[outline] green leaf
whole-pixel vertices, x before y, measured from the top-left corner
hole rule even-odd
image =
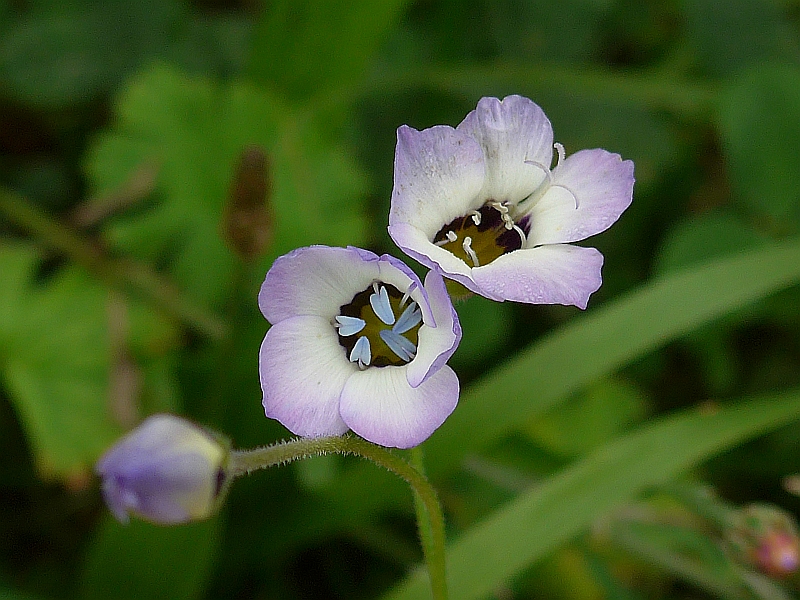
[[[478,450],[602,375],[612,372],[628,362],[710,321],[800,280],[800,242],[796,242],[743,252],[659,278],[611,303],[574,320],[566,326],[547,336],[476,383],[465,393],[454,413],[426,444],[429,475],[434,476],[453,468],[468,454]]]
[[[2,323],[0,353],[3,377],[33,449],[39,470],[47,475],[66,474],[85,468],[121,431],[108,419],[107,394],[109,363],[109,349],[104,317],[108,292],[91,280],[79,269],[62,269],[44,289],[31,289],[33,270],[38,266],[39,256],[29,247],[0,246],[0,264],[5,275],[7,265],[11,266],[8,290],[13,290],[14,295],[4,294],[5,309],[0,312],[14,316]]]
[[[4,275],[4,284],[0,290],[0,372],[33,450],[38,471],[45,476],[63,478],[88,469],[103,450],[121,434],[122,429],[111,417],[109,378],[112,366],[109,333],[109,291],[77,267],[69,266],[58,271],[43,283],[35,283],[35,272],[40,262],[40,255],[29,245],[0,244],[0,270]],[[152,313],[147,319],[142,316],[132,320],[132,337],[139,340],[142,349],[151,348],[150,353],[143,355],[145,369],[144,396],[161,398],[160,407],[168,403],[174,408],[174,381],[167,376],[156,377],[151,373],[175,336],[175,327]],[[157,334],[142,327],[145,322],[160,323]],[[131,312],[144,316],[147,310],[134,304]],[[159,381],[159,388],[150,381]]]
[[[273,258],[298,246],[316,243],[336,245],[357,244],[364,239],[366,224],[362,203],[366,185],[366,177],[347,152],[326,137],[318,115],[293,111],[266,91],[244,83],[218,85],[205,78],[187,76],[165,65],[156,65],[131,80],[116,102],[117,126],[99,137],[90,150],[85,166],[96,191],[102,195],[118,187],[139,164],[156,160],[160,166],[158,186],[162,199],[154,206],[114,220],[103,232],[114,248],[148,261],[170,260],[169,269],[177,284],[195,296],[217,304],[223,301],[231,283],[235,259],[220,237],[220,221],[232,176],[241,152],[252,143],[265,148],[271,165],[272,191],[271,201],[275,216],[274,240],[270,253],[263,259],[264,271]]]
[[[616,378],[609,378],[596,383],[580,394],[566,403],[553,408],[537,418],[525,428],[526,434],[550,451],[563,456],[575,456],[580,455],[611,440],[635,423],[643,419],[647,411],[647,403],[641,392],[632,384]]]
[[[174,0],[147,0],[140,2],[84,2],[75,5],[36,10],[12,26],[0,42],[0,79],[17,98],[32,105],[54,108],[85,101],[117,84],[124,74],[145,59],[162,53],[169,43],[171,33],[184,15],[182,5]]]
[[[665,274],[712,258],[730,255],[742,250],[756,248],[769,243],[769,237],[760,232],[746,222],[734,215],[724,212],[715,212],[686,219],[675,226],[668,233],[657,256],[654,271],[659,274]]]
[[[88,551],[83,578],[82,599],[87,600],[105,600],[109,598],[120,600],[148,598],[154,600],[190,599],[200,597],[210,576],[210,569],[220,538],[221,521],[217,518],[201,523],[166,528],[135,520],[126,527],[107,517]]]
[[[766,65],[748,72],[736,80],[722,97],[719,112],[719,125],[736,195],[756,214],[771,217],[779,234],[787,228],[787,218],[794,219],[789,231],[795,231],[800,217],[800,70],[796,67],[780,67]]]
[[[491,356],[501,353],[511,334],[512,322],[510,312],[510,307],[506,304],[494,302],[479,296],[473,296],[468,299],[457,304],[458,315],[462,328],[462,339],[454,356],[451,364],[458,366],[472,366],[481,361],[490,360]]]
[[[328,89],[352,85],[365,71],[370,60],[389,30],[398,20],[409,0],[279,0],[271,3],[257,29],[253,43],[249,74],[257,81],[271,84],[273,88],[293,97],[302,97]]]
[[[500,584],[588,527],[595,519],[649,487],[663,482],[717,454],[746,440],[800,419],[800,391],[796,390],[789,393],[737,403],[712,414],[707,411],[692,410],[662,419],[611,443],[520,496],[468,531],[448,547],[448,584],[452,597],[467,600],[487,597]],[[385,598],[395,600],[428,599],[429,586],[425,572],[418,569]]]
[[[713,0],[693,0],[680,3],[685,13],[689,42],[696,50],[701,64],[709,74],[719,76],[735,72],[743,68],[781,57],[791,59],[796,51],[792,31],[783,20],[780,7],[775,3],[768,0],[729,0],[723,4]]]

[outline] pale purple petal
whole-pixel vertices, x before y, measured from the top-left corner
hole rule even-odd
[[[259,307],[264,315],[273,325],[284,319],[299,315],[315,315],[331,321],[339,312],[340,307],[352,301],[354,295],[364,290],[378,277],[380,270],[377,256],[367,251],[350,248],[341,248],[322,246],[311,246],[298,249],[276,259],[266,276],[259,294]]]
[[[520,96],[508,96],[501,101],[490,97],[482,98],[474,111],[470,112],[457,129],[477,140],[483,149],[486,165],[486,179],[479,195],[482,200],[490,199],[515,203],[532,194],[545,178],[552,162],[553,140],[552,126],[541,108],[530,100]]]
[[[554,304],[575,305],[585,310],[590,295],[600,287],[603,258],[599,250],[569,245],[550,245],[518,250],[501,256],[490,264],[473,269],[473,277],[481,289],[482,294],[519,302],[538,304]]]
[[[394,183],[388,224],[403,223],[412,223],[424,232],[428,239],[432,239],[444,225],[480,206],[484,199],[477,196],[484,180],[484,163],[481,149],[475,140],[447,126],[438,126],[420,131],[402,125],[397,132],[397,145],[395,157]]]
[[[347,427],[339,415],[339,398],[346,381],[359,368],[347,360],[344,349],[339,343],[337,334],[329,321],[317,316],[298,316],[278,321],[267,333],[260,351],[260,377],[263,394],[263,405],[267,416],[276,419],[295,434],[306,437],[340,435],[346,431]]]
[[[476,293],[482,293],[480,289],[472,279],[472,269],[465,262],[448,251],[430,242],[422,231],[412,225],[401,223],[389,225],[389,234],[398,246],[407,254],[429,268],[439,271],[448,277],[460,283],[470,290]],[[501,298],[492,298],[499,301]]]
[[[172,415],[153,415],[124,437],[105,453],[97,463],[96,470],[102,479],[102,490],[105,501],[116,518],[126,524],[130,513],[161,524],[174,524],[207,517],[212,512],[218,490],[218,479],[226,451],[217,440],[200,427]]]
[[[409,293],[410,298],[418,303],[424,321],[435,326],[435,321],[428,298],[428,293],[417,276],[405,263],[394,257],[384,254],[378,260],[379,274],[378,279],[393,286],[403,294]]]
[[[418,445],[432,434],[454,410],[458,400],[459,384],[455,373],[445,365],[418,387],[411,387],[406,378],[405,367],[391,367],[373,368],[355,373],[349,378],[342,393],[340,410],[342,417],[354,432],[369,441],[386,447],[408,448]]]
[[[580,151],[566,158],[553,172],[553,184],[530,211],[531,227],[528,237],[528,245],[553,244],[578,241],[603,231],[612,225],[631,203],[634,180],[634,166],[631,160],[623,161],[620,156],[601,149]]]
[[[437,325],[436,327],[429,327],[424,325],[419,329],[417,353],[415,359],[408,364],[406,373],[408,382],[412,387],[416,387],[423,383],[433,374],[442,368],[456,350],[461,338],[461,329],[457,314],[453,306],[442,277],[435,271],[430,271],[426,277],[425,284]]]

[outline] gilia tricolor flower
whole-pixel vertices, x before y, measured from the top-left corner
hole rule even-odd
[[[271,325],[260,349],[260,378],[266,415],[279,421],[295,434],[306,437],[340,435],[350,429],[367,440],[384,446],[408,448],[423,442],[454,411],[460,390],[456,375],[445,363],[454,352],[461,337],[461,328],[440,274],[429,271],[424,284],[403,262],[386,255],[380,257],[363,249],[313,246],[294,251],[277,259],[266,276],[259,295],[259,307]]]
[[[229,453],[227,446],[207,431],[192,423],[171,415],[159,414],[148,418],[109,449],[97,463],[96,470],[102,481],[102,493],[110,510],[119,521],[127,523],[131,514],[158,524],[174,524],[207,518],[213,513],[227,481],[226,469]]]
[[[603,256],[595,249],[570,245],[609,228],[632,201],[633,163],[602,149],[583,150],[567,157],[561,144],[554,144],[551,124],[539,106],[521,96],[509,96],[502,100],[484,97],[458,127],[438,126],[419,131],[404,125],[398,129],[394,181],[388,231],[400,248],[423,264],[442,273],[476,293],[497,301],[510,300],[529,303],[553,303],[586,307],[590,295],[600,287]],[[551,170],[554,147],[559,152],[556,166]]]

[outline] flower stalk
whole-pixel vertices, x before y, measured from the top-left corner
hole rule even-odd
[[[350,435],[338,437],[297,438],[270,446],[248,450],[232,451],[230,459],[229,476],[236,477],[262,469],[285,464],[301,459],[334,453],[359,456],[391,471],[406,481],[411,487],[414,494],[424,554],[429,573],[434,600],[446,600],[447,596],[445,561],[445,543],[444,520],[436,491],[422,472],[401,458],[384,448]],[[416,450],[412,450],[412,461],[421,465],[421,456],[415,456]]]
[[[143,297],[170,315],[205,335],[215,339],[222,339],[227,335],[229,326],[208,309],[194,302],[172,284],[159,276],[145,265],[128,259],[115,259],[108,256],[99,246],[64,224],[51,217],[12,191],[0,187],[0,213],[15,225],[23,229],[48,248],[64,254],[97,276],[112,287]]]

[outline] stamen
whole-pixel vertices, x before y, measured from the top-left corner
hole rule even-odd
[[[369,301],[373,310],[380,320],[387,325],[393,325],[395,322],[395,316],[390,304],[388,293],[385,287],[381,286],[377,291],[370,296]],[[378,283],[373,283],[374,290]]]
[[[481,224],[481,220],[482,216],[480,212],[476,210],[472,210],[467,214],[471,215],[472,220],[475,225],[475,226],[479,226]]]
[[[496,201],[490,202],[490,206],[496,209],[500,214],[501,219],[505,228],[510,231],[515,227],[514,221],[510,214],[510,211],[506,203]]]
[[[508,206],[501,202],[497,201],[491,201],[490,206],[494,208],[501,213],[501,217],[508,214],[509,210]]]
[[[346,337],[358,333],[366,326],[366,322],[360,318],[342,315],[337,315],[335,319],[337,323],[336,327],[339,335]]]
[[[558,158],[556,165],[557,168],[565,159],[565,150],[564,146],[560,143],[557,142],[553,144],[557,152]]]
[[[378,332],[381,338],[391,350],[402,360],[409,361],[414,358],[416,351],[416,347],[411,341],[392,330],[385,329]]]
[[[349,359],[352,362],[358,363],[359,368],[363,370],[371,363],[371,351],[369,339],[365,336],[360,336],[356,342],[350,354]]]
[[[472,261],[475,267],[480,266],[478,258],[475,252],[471,247],[472,239],[470,236],[466,236],[462,244],[462,248]]]
[[[579,201],[577,196],[572,190],[565,186],[561,184],[554,184],[550,187],[563,189],[566,191],[573,197],[575,205],[575,206],[576,211],[579,207]]]
[[[403,296],[399,305],[400,308],[402,308],[408,300],[413,292],[418,286],[417,286],[416,282],[412,282],[407,290]]]
[[[454,231],[450,230],[445,233],[446,239],[439,240],[434,244],[438,246],[443,246],[449,243],[457,241],[458,237]]]
[[[540,162],[536,161],[525,160],[524,163],[538,168],[547,176],[549,175],[550,171],[550,169],[549,169],[542,164]]]
[[[398,319],[392,329],[395,333],[401,334],[407,332],[421,322],[421,312],[417,306],[416,302],[412,302],[404,311]]]
[[[526,243],[527,239],[525,234],[521,228],[515,224],[514,223],[513,228],[519,234],[521,241],[521,247],[524,247]]]

